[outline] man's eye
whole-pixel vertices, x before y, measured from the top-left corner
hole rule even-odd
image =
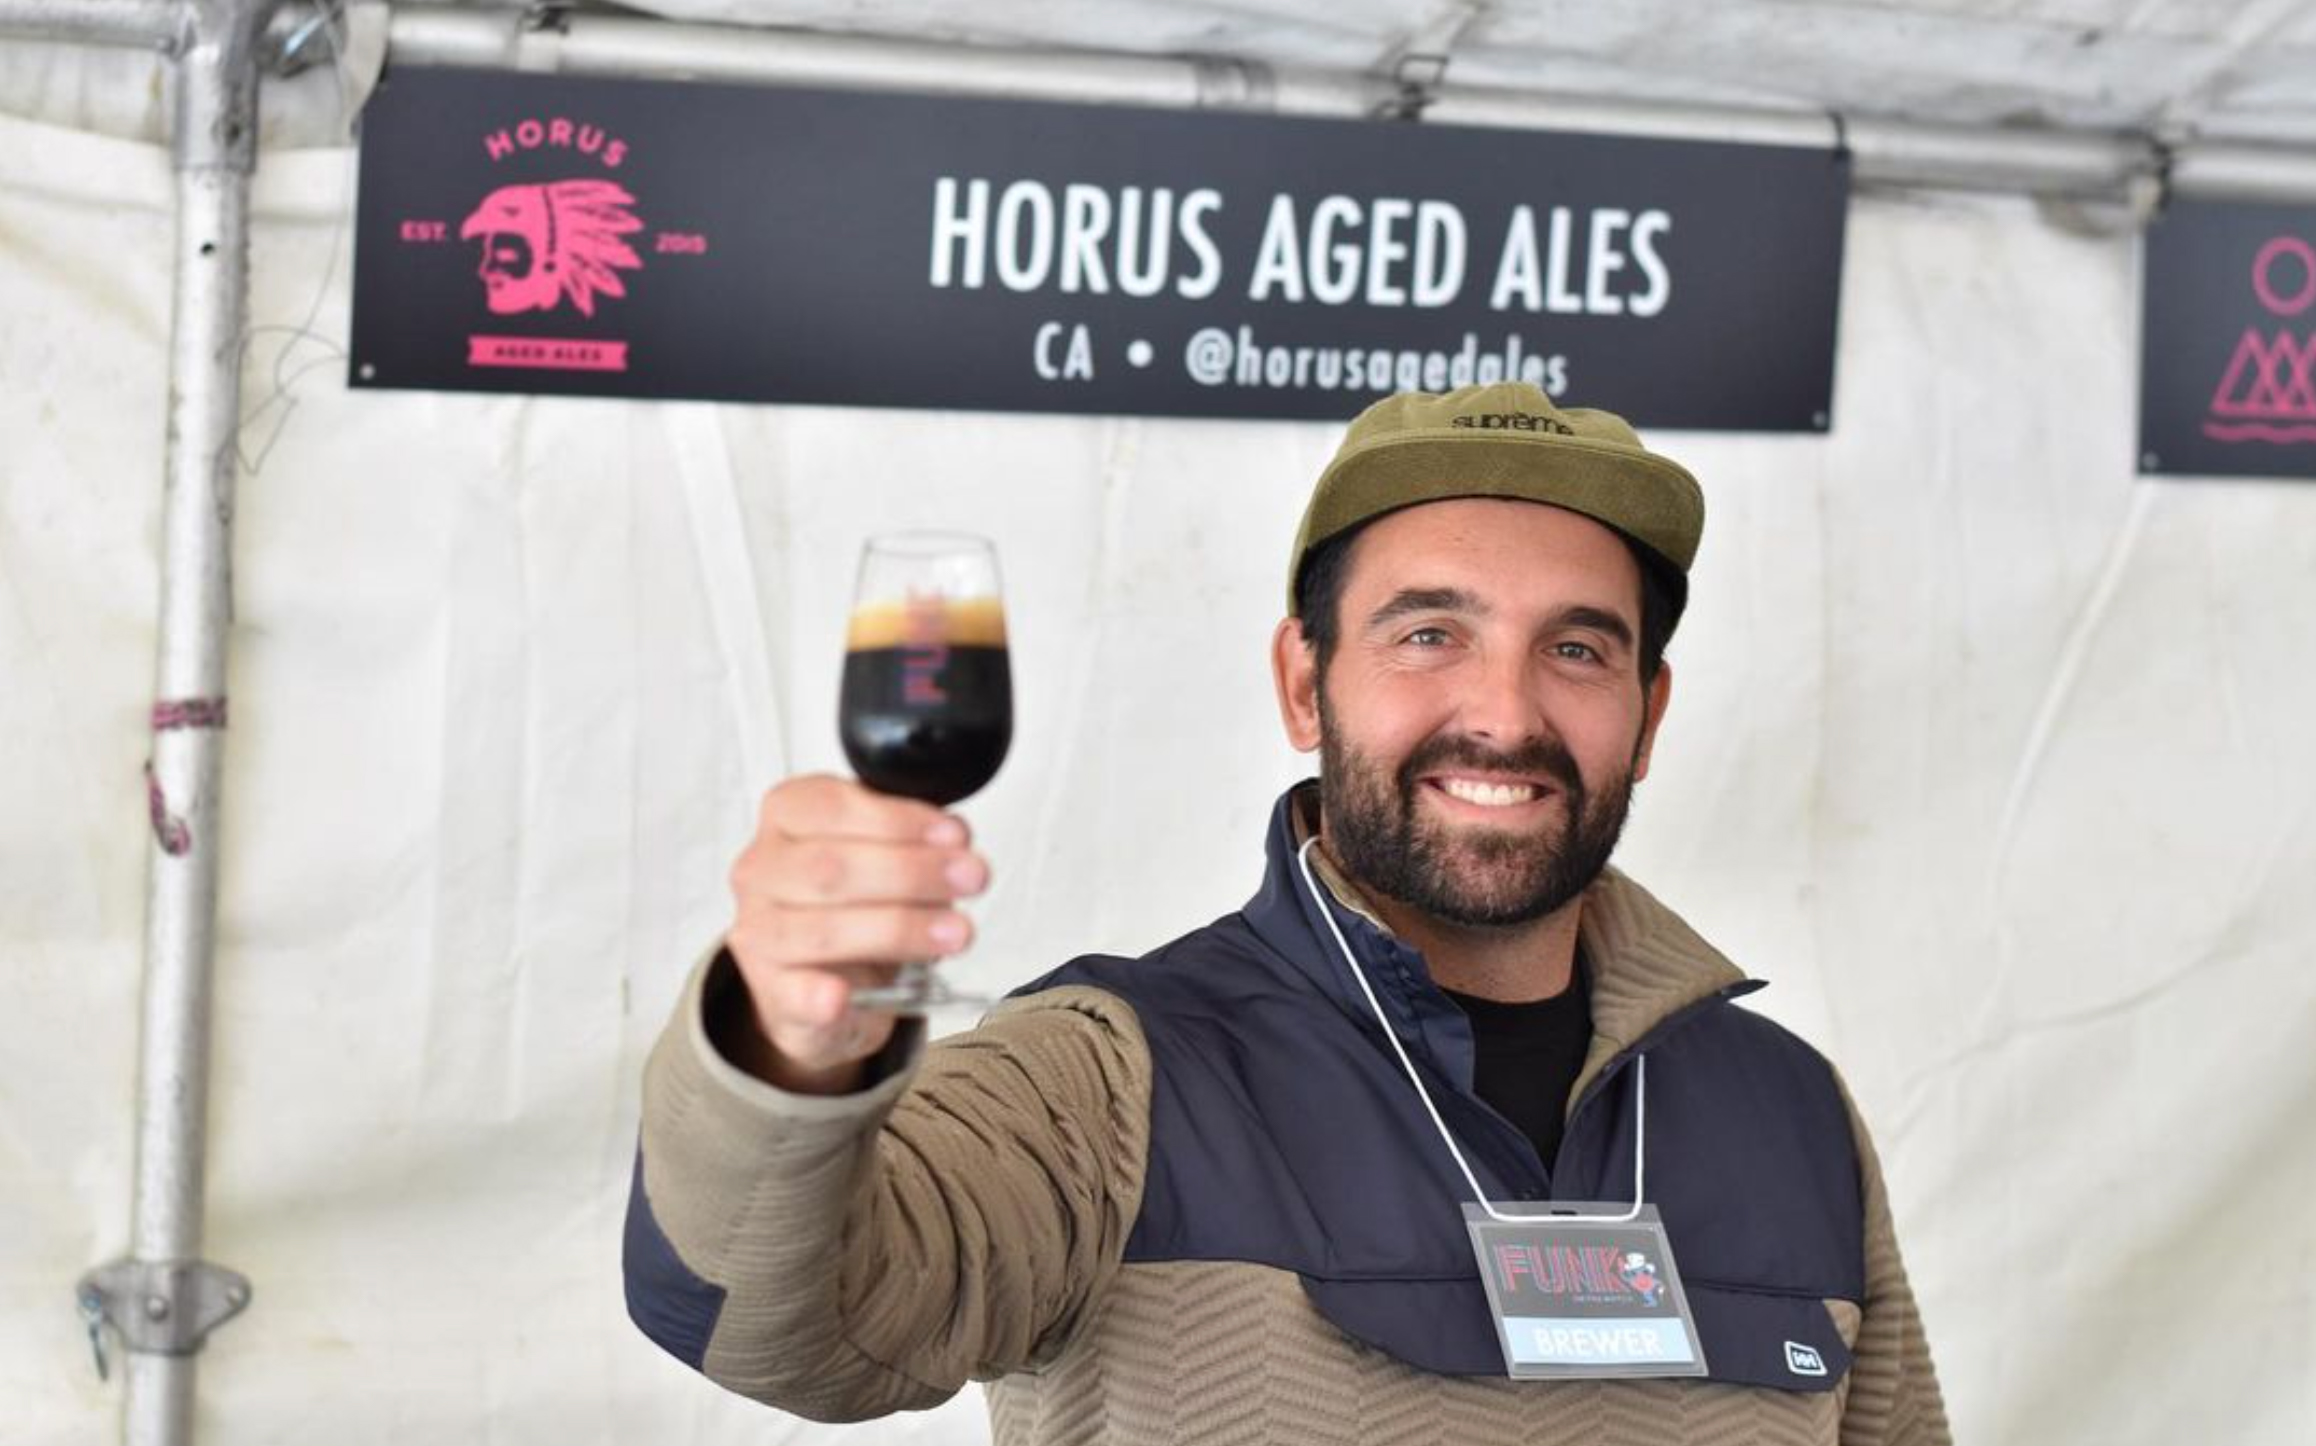
[[[1446,644],[1450,639],[1448,632],[1443,628],[1434,626],[1414,629],[1402,641],[1421,647],[1434,647]]]
[[[1599,661],[1602,656],[1591,645],[1574,641],[1564,641],[1554,644],[1553,649],[1555,655],[1572,661],[1592,662]]]

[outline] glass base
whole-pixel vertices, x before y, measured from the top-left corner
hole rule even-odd
[[[989,996],[954,990],[927,963],[913,962],[902,965],[896,978],[890,985],[856,989],[849,998],[851,1007],[907,1014],[926,1014],[938,1009],[964,1008],[984,1009],[997,1002]]]

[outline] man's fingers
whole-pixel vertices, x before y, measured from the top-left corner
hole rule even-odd
[[[759,974],[795,967],[844,964],[890,964],[943,957],[963,950],[972,938],[972,921],[955,910],[896,905],[825,908],[774,905],[751,909],[745,908],[726,941],[752,983]]]
[[[753,1001],[757,1037],[771,1047],[759,1077],[800,1087],[849,1088],[850,1075],[830,1070],[868,1057],[891,1036],[893,1012],[852,1006],[854,990],[890,982],[901,962],[938,960],[968,947],[973,932],[970,920],[951,906],[989,883],[988,862],[970,851],[970,834],[961,819],[923,802],[880,795],[853,781],[823,775],[786,780],[763,796],[756,838],[734,863],[730,879],[738,909],[726,940]]]
[[[759,842],[736,865],[732,879],[735,897],[798,905],[898,903],[938,904],[979,893],[989,881],[987,861],[963,849],[825,838],[797,840],[776,836]]]
[[[765,983],[773,1017],[790,1027],[823,1032],[840,1023],[849,1008],[853,990],[889,984],[897,971],[892,966],[855,966],[842,968],[795,968],[777,971]]]
[[[962,820],[927,803],[875,793],[857,782],[828,775],[808,775],[784,781],[763,796],[759,819],[761,830],[793,838],[838,837],[893,843],[921,843],[955,847],[969,842],[969,832]]]

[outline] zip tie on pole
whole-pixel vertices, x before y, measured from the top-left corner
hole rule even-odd
[[[152,709],[152,727],[155,732],[207,728],[222,729],[227,726],[228,706],[225,697],[159,701]]]
[[[228,706],[225,697],[161,700],[152,708],[151,725],[155,733],[193,729],[223,729],[227,726]],[[170,811],[168,798],[150,758],[143,765],[152,834],[165,855],[181,858],[191,851],[193,839],[185,818]]]
[[[164,853],[172,857],[182,857],[191,851],[192,842],[189,827],[183,818],[169,811],[168,801],[152,764],[148,759],[144,766],[144,776],[147,787],[149,815],[155,839]]]

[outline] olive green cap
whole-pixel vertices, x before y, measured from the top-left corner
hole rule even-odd
[[[1536,385],[1503,381],[1436,394],[1408,392],[1382,399],[1357,416],[1313,492],[1294,545],[1289,576],[1288,614],[1294,615],[1296,586],[1309,551],[1329,538],[1396,509],[1457,498],[1502,497],[1546,503],[1575,511],[1618,531],[1657,563],[1679,606],[1686,598],[1686,577],[1701,538],[1705,510],[1701,489],[1686,468],[1644,447],[1631,425],[1608,411],[1558,407]]]

